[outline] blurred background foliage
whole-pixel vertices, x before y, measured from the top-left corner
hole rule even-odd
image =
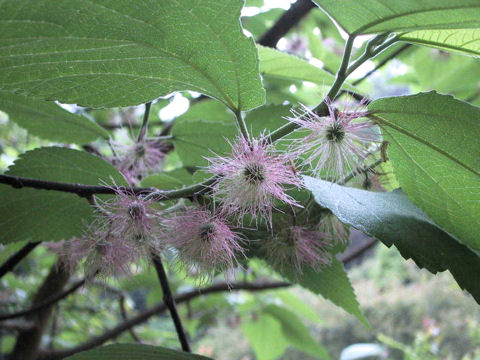
[[[218,359],[233,360],[315,359],[319,351],[314,344],[321,344],[333,359],[339,359],[344,348],[359,343],[375,343],[382,347],[382,353],[371,359],[480,359],[480,309],[470,295],[462,293],[450,275],[446,273],[435,276],[418,268],[410,261],[405,262],[396,250],[379,245],[350,265],[349,274],[363,311],[371,326],[369,330],[356,319],[331,303],[299,287],[254,293],[246,291],[217,293],[199,297],[178,306],[191,340],[194,352]],[[367,94],[372,99],[385,96],[407,94],[434,89],[480,106],[480,79],[480,63],[474,58],[423,47],[398,44],[357,70],[349,81],[360,94]],[[140,264],[132,278],[112,280],[106,284],[94,282],[56,305],[44,342],[45,348],[68,348],[76,346],[163,301],[154,271],[146,264]],[[340,61],[345,37],[320,9],[313,9],[297,26],[278,42],[277,49],[293,55],[316,67],[335,73]],[[200,99],[199,93],[186,92],[172,94],[153,103],[150,136],[158,136],[175,120],[175,130],[178,136],[190,130],[191,122],[200,119],[214,128],[220,123],[231,124],[232,115],[221,103]],[[0,279],[0,312],[8,313],[27,308],[31,298],[55,261],[56,244],[42,244],[14,272]],[[290,104],[316,105],[329,84],[325,79],[325,84],[266,75],[263,80],[271,110],[285,117]],[[144,107],[101,110],[64,106],[70,111],[85,115],[104,127],[115,142],[127,143],[140,126]],[[21,128],[4,113],[0,113],[0,171],[4,171],[22,152],[54,143],[34,136]],[[164,165],[165,173],[144,179],[142,185],[172,188],[197,182],[204,176],[180,161],[182,151],[195,155],[195,145],[185,144],[170,152]],[[162,313],[111,340],[115,342],[139,342],[177,348],[177,339],[172,322],[166,313]],[[247,34],[257,39],[275,23],[289,5],[289,1],[248,0],[242,21]],[[236,275],[238,280],[260,281],[275,278],[275,274],[266,270],[257,260],[249,263],[245,271]],[[174,293],[192,290],[197,284],[185,274],[169,271]],[[0,327],[0,359],[11,350],[15,339],[15,331]],[[259,113],[249,124],[260,127],[253,132],[280,126]],[[85,150],[113,156],[108,142],[98,140]],[[1,248],[0,257],[1,262],[25,244],[15,243]],[[379,188],[391,190],[397,186],[394,178],[380,178]],[[361,55],[367,36],[355,42],[355,55]],[[365,79],[363,77],[393,54],[394,58]],[[359,177],[354,186],[363,187],[367,180]],[[80,278],[80,271],[72,279],[71,284]],[[305,337],[294,336],[307,330]],[[289,331],[287,324],[297,327]],[[224,140],[218,139],[220,148]],[[77,148],[73,145],[57,144]]]

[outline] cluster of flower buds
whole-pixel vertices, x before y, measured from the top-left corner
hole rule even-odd
[[[130,273],[130,265],[139,263],[141,259],[150,259],[150,252],[158,252],[162,250],[162,244],[160,240],[161,230],[159,219],[159,214],[152,205],[152,201],[136,195],[132,192],[121,190],[115,186],[116,195],[111,199],[96,206],[95,219],[87,229],[85,236],[73,239],[65,243],[62,259],[66,267],[72,269],[77,265],[80,260],[85,259],[85,273],[88,280],[96,275],[105,276]]]
[[[304,138],[294,141],[286,152],[280,152],[265,134],[253,139],[239,137],[232,145],[231,155],[206,158],[210,164],[204,169],[216,178],[208,191],[213,201],[211,206],[192,205],[174,213],[162,212],[155,208],[150,200],[127,191],[116,191],[116,196],[99,207],[97,218],[84,238],[71,240],[68,246],[68,262],[75,263],[86,257],[87,275],[92,276],[97,273],[108,275],[128,272],[131,263],[138,263],[141,258],[150,258],[150,254],[168,248],[173,252],[177,261],[191,274],[207,279],[218,273],[235,268],[238,264],[237,258],[244,255],[245,240],[238,231],[232,230],[232,222],[239,229],[246,226],[263,224],[270,234],[260,245],[268,261],[277,270],[293,269],[297,274],[301,274],[305,266],[317,269],[330,263],[335,243],[347,244],[349,234],[344,225],[333,215],[324,216],[316,226],[293,226],[274,229],[273,211],[278,204],[285,204],[294,209],[302,206],[287,192],[291,188],[301,188],[303,184],[294,163],[300,163],[300,169],[335,181],[344,180],[346,171],[354,173],[369,154],[369,146],[378,140],[378,136],[370,122],[361,119],[367,114],[362,110],[363,102],[351,111],[339,111],[327,100],[328,116],[320,116],[306,107],[300,112],[292,111],[293,117],[287,118],[297,125],[299,133],[308,132]],[[158,167],[165,155],[150,140],[140,140],[127,150],[127,155],[117,166],[129,178],[138,178]]]

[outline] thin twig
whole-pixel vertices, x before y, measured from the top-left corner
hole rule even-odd
[[[125,305],[125,295],[121,292],[119,298],[119,303],[120,313],[122,317],[123,321],[127,321],[128,317]],[[133,327],[128,329],[129,332],[132,338],[138,343],[143,343],[139,336],[136,333]]]
[[[13,270],[17,264],[25,258],[33,249],[41,243],[39,242],[29,242],[14,254],[7,259],[0,267],[0,278],[1,278],[7,273]]]
[[[38,360],[57,360],[74,354],[78,352],[88,350],[100,345],[110,340],[115,338],[125,331],[139,324],[143,323],[153,316],[165,312],[168,308],[164,302],[161,302],[109,330],[100,335],[89,340],[88,341],[73,348],[50,351],[45,351],[39,356]],[[174,297],[175,303],[179,304],[190,301],[198,297],[220,292],[229,291],[237,291],[244,290],[253,292],[288,287],[290,283],[280,282],[258,283],[235,282],[233,283],[218,283],[202,289],[195,289],[178,295]]]
[[[59,302],[73,293],[82,286],[83,286],[86,280],[82,279],[77,282],[66,290],[51,297],[47,299],[41,303],[33,306],[25,310],[20,311],[15,313],[9,314],[0,315],[0,321],[26,316],[40,311],[41,310],[50,306],[55,303]]]
[[[163,296],[164,302],[168,308],[172,319],[174,323],[178,338],[180,342],[183,351],[187,352],[191,352],[186,333],[177,310],[175,300],[172,294],[168,280],[168,278],[161,260],[160,255],[152,253],[151,258],[159,279],[161,287],[163,292]]]
[[[116,187],[97,185],[88,185],[71,183],[67,183],[45,180],[0,174],[0,183],[12,186],[13,188],[20,189],[24,187],[73,193],[87,198],[93,194],[115,194],[119,191],[131,192],[137,195],[148,195],[158,201],[163,201],[192,196],[192,195],[204,193],[215,180],[211,178],[202,183],[194,185],[177,190],[165,191],[150,187],[123,187],[125,186]]]
[[[356,86],[365,80],[388,63],[389,61],[393,59],[412,46],[411,44],[405,44],[400,47],[397,50],[386,57],[375,66],[375,68],[369,71],[362,77],[352,82],[352,85]]]
[[[275,48],[278,41],[285,35],[295,26],[299,23],[301,19],[305,16],[314,8],[315,8],[315,4],[310,0],[299,0],[291,5],[290,9],[283,13],[281,17],[277,20],[273,26],[260,37],[257,43],[264,46],[271,47]]]
[[[147,133],[151,106],[153,102],[149,102],[145,104],[145,109],[142,124],[138,134],[138,138],[137,140],[138,142],[142,141],[145,137]]]

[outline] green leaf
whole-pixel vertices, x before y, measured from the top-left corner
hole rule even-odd
[[[480,145],[478,141],[480,134],[480,108],[444,95],[430,92],[408,96],[379,99],[368,106],[372,116],[380,125],[385,139],[389,141],[388,156],[391,160],[397,177],[402,188],[413,203],[419,207],[441,227],[454,235],[465,244],[480,251],[480,240],[478,236],[480,229],[480,191]]]
[[[389,247],[395,245],[405,259],[412,259],[421,268],[425,268],[433,273],[449,270],[462,288],[470,292],[480,304],[480,283],[474,274],[480,273],[480,257],[474,252],[459,242],[429,219],[423,212],[410,202],[405,194],[399,190],[389,193],[372,192],[340,186],[329,182],[304,176],[306,187],[311,190],[320,205],[329,209],[343,222],[351,225],[361,231],[380,240]]]
[[[231,148],[226,139],[234,139],[238,132],[236,126],[233,122],[229,123],[209,121],[188,121],[176,122],[172,130],[175,148],[182,161],[184,166],[203,166],[208,163],[203,157],[212,157],[216,154],[220,155],[231,152]]]
[[[91,207],[86,200],[74,194],[26,188],[20,189],[15,189],[5,185],[0,185],[0,229],[0,243],[6,243],[22,241],[56,241],[82,235],[86,224],[91,219],[93,212]],[[98,157],[82,151],[56,147],[40,148],[23,154],[6,173],[10,175],[54,181],[95,185],[103,183],[112,183],[112,179],[118,185],[126,185],[125,181],[115,168]]]
[[[411,56],[405,57],[402,61],[414,68],[407,74],[412,77],[407,83],[411,86],[417,82],[420,91],[434,90],[450,94],[458,97],[469,98],[478,91],[478,84],[471,79],[480,78],[480,62],[476,59],[460,55],[447,53],[427,48],[416,48]]]
[[[336,305],[358,318],[366,327],[370,327],[367,320],[364,316],[361,311],[352,286],[341,262],[337,259],[333,259],[332,263],[328,266],[323,267],[319,272],[310,267],[303,267],[303,274],[297,274],[293,269],[284,271],[283,275],[287,277],[291,282],[297,283],[303,287],[308,289],[316,294],[320,294],[325,298],[331,301]]]
[[[254,136],[258,136],[264,132],[271,132],[284,125],[289,121],[284,118],[291,115],[290,111],[291,107],[290,105],[267,105],[256,109],[246,114],[245,118],[245,122],[250,133]]]
[[[235,121],[235,115],[223,104],[217,101],[213,100],[207,100],[207,99],[195,103],[191,105],[187,112],[176,118],[174,122],[178,122],[186,120],[200,120],[207,121],[226,122],[226,123]]]
[[[81,352],[65,359],[74,360],[145,360],[206,360],[211,359],[206,357],[185,352],[172,350],[167,348],[148,345],[132,344],[116,344],[99,347],[88,351]]]
[[[420,1],[414,0],[359,0],[313,0],[333,18],[349,33],[354,35],[401,31],[409,31],[439,29],[471,29],[480,27],[480,3],[476,0],[424,0]]]
[[[437,30],[421,30],[400,34],[400,39],[409,42],[434,47],[445,50],[454,51],[475,56],[480,56],[480,29],[459,29]]]
[[[257,315],[255,314],[253,319],[246,320],[245,317],[242,321],[241,327],[255,353],[257,359],[266,360],[274,360],[281,356],[287,347],[287,342],[283,335],[281,323],[271,316],[263,313]]]
[[[82,145],[93,141],[100,137],[108,138],[108,132],[97,124],[87,118],[70,113],[54,103],[4,91],[0,91],[0,109],[9,115],[9,119],[15,122],[33,135],[53,141],[78,144]]]
[[[191,173],[184,169],[180,168],[167,172],[163,172],[159,174],[153,175],[143,179],[141,185],[145,187],[154,187],[160,189],[168,190],[180,188],[184,186],[192,185],[194,183],[194,179]]]
[[[257,45],[260,62],[260,72],[264,75],[269,77],[290,80],[299,80],[312,82],[321,85],[329,85],[334,82],[335,76],[317,67],[298,57],[270,48]]]
[[[294,294],[288,290],[276,290],[274,294],[281,300],[282,304],[294,312],[301,317],[317,323],[322,323],[322,319],[319,316],[310,305],[301,300]]]
[[[198,0],[166,0],[162,1],[140,0],[134,2],[127,0],[92,0],[88,1],[66,0],[7,0],[0,3],[0,45],[4,50],[0,59],[0,89],[23,92],[45,99],[96,107],[129,106],[147,102],[173,91],[193,90],[218,99],[231,108],[247,110],[263,104],[265,95],[258,72],[258,62],[253,40],[245,37],[240,26],[239,17],[243,0],[210,0],[207,5]]]
[[[305,353],[313,356],[319,359],[331,359],[325,348],[320,345],[311,335],[307,328],[298,318],[294,313],[282,307],[272,304],[263,309],[263,312],[272,316],[281,323],[283,335],[287,340],[299,350]]]

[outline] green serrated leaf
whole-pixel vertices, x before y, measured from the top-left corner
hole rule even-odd
[[[260,62],[260,72],[264,75],[269,77],[287,80],[296,80],[309,81],[321,85],[329,85],[333,83],[335,76],[317,67],[298,57],[270,48],[257,45]]]
[[[454,235],[465,244],[480,251],[480,240],[478,236],[480,229],[480,191],[480,145],[478,141],[480,134],[480,108],[444,95],[430,92],[407,96],[378,99],[368,106],[372,116],[380,124],[385,139],[390,142],[388,149],[388,156],[391,160],[400,185],[413,203],[419,207],[440,226]]]
[[[26,188],[22,189],[14,189],[5,185],[0,185],[0,226],[2,230],[0,234],[0,244],[22,241],[56,241],[82,235],[86,224],[92,218],[93,212],[87,201],[74,194]],[[35,149],[23,154],[5,174],[54,181],[94,185],[105,183],[112,184],[112,179],[118,185],[126,185],[125,181],[115,168],[98,157],[84,152],[65,148],[53,147]]]
[[[150,176],[142,180],[141,186],[148,187],[154,187],[160,189],[168,190],[180,188],[184,186],[193,185],[194,181],[193,175],[183,168],[179,168],[168,172],[162,172],[162,173]]]
[[[284,118],[292,114],[290,112],[291,106],[287,105],[267,105],[256,109],[246,114],[245,118],[245,122],[250,133],[254,136],[258,136],[265,132],[271,132],[284,125],[289,121]]]
[[[70,113],[54,103],[4,91],[0,91],[0,109],[9,115],[9,119],[15,122],[33,135],[53,141],[71,143],[82,145],[94,141],[100,137],[108,138],[108,132],[97,124],[87,118]]]
[[[235,115],[223,104],[217,101],[208,99],[197,102],[190,106],[187,112],[176,118],[175,121],[178,122],[186,120],[198,120],[219,122],[223,122],[227,123],[235,121]]]
[[[209,121],[186,121],[176,122],[172,130],[172,133],[176,151],[180,157],[184,166],[203,166],[208,163],[203,157],[212,157],[216,154],[220,155],[231,152],[231,148],[226,139],[231,140],[235,138],[238,132],[235,122],[229,123]]]
[[[281,356],[287,347],[287,342],[283,335],[281,323],[273,317],[267,314],[261,313],[262,314],[255,315],[253,319],[243,319],[241,326],[243,332],[247,338],[258,359],[267,360],[274,360]]]
[[[471,275],[480,272],[480,257],[474,252],[459,242],[429,219],[423,212],[410,202],[405,194],[399,190],[391,193],[370,192],[358,189],[345,187],[321,180],[308,177],[304,177],[306,187],[311,190],[320,205],[329,209],[343,222],[351,225],[361,231],[380,240],[389,247],[393,244],[397,247],[404,258],[413,259],[418,266],[426,269],[433,273],[449,270],[462,288],[470,292],[480,304],[480,283],[477,277]]]
[[[115,344],[99,347],[88,351],[84,351],[69,357],[65,359],[74,360],[145,360],[206,360],[211,359],[206,357],[185,352],[173,350],[167,348],[148,345],[132,344]]]
[[[313,356],[319,359],[331,359],[325,348],[318,343],[311,335],[307,328],[298,318],[294,313],[282,307],[271,304],[264,308],[263,312],[272,316],[281,323],[283,335],[289,342],[299,350],[305,353]]]
[[[480,3],[476,0],[424,0],[420,1],[412,0],[364,0],[360,1],[354,0],[313,0],[332,17],[350,34],[368,34],[399,31],[407,31],[437,29],[471,29],[480,27]]]
[[[293,269],[290,271],[286,269],[282,274],[292,282],[297,283],[303,287],[308,289],[316,294],[320,294],[325,298],[331,301],[336,305],[358,318],[366,327],[370,327],[367,320],[364,316],[361,311],[353,289],[347,274],[344,269],[343,265],[338,259],[333,259],[332,263],[328,266],[323,267],[319,272],[310,267],[303,267],[303,274],[297,274]]]
[[[404,33],[400,34],[400,39],[409,42],[423,45],[438,48],[449,51],[453,51],[463,53],[469,55],[476,56],[480,56],[480,29],[476,28],[477,29],[460,29],[438,30],[422,30]]]
[[[147,102],[173,91],[192,90],[214,97],[234,109],[248,110],[263,104],[265,96],[258,70],[257,56],[253,40],[244,36],[239,21],[243,0],[211,0],[206,3],[200,0],[139,0],[134,2],[127,0],[92,0],[88,1],[66,0],[8,0],[0,2],[0,46],[3,50],[0,60],[0,89],[23,92],[45,99],[96,107],[129,106]]]

